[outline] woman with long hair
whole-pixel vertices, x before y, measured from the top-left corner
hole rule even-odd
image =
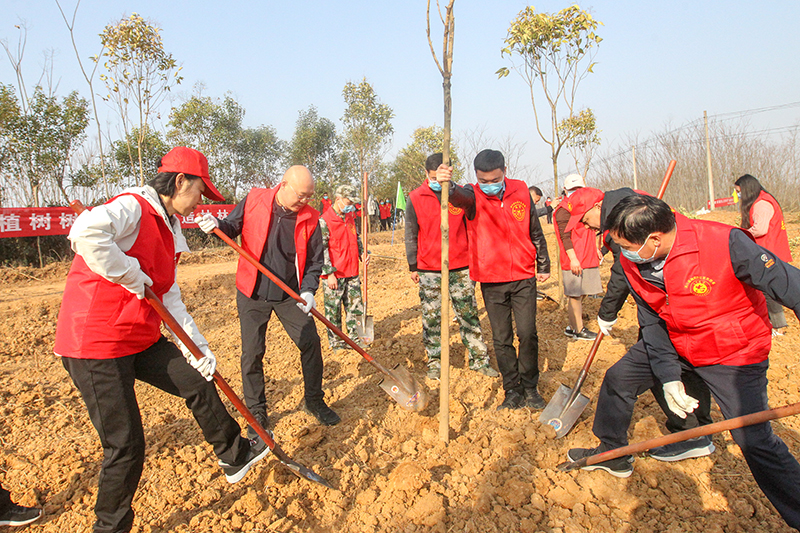
[[[786,228],[781,208],[778,202],[760,183],[756,178],[746,173],[735,181],[734,186],[740,197],[741,227],[751,233],[757,244],[772,252],[780,259],[791,264],[792,258]],[[787,326],[786,320],[782,306],[766,294],[769,317],[773,327],[772,333],[775,337],[783,334],[779,330]]]

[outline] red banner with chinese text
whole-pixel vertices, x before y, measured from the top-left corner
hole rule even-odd
[[[70,207],[52,207],[50,208],[0,208],[0,238],[40,236],[49,235],[67,235],[77,216]],[[196,219],[208,212],[219,219],[225,219],[236,205],[209,204],[199,206],[193,213],[186,217],[178,215],[181,222],[182,228],[197,228]]]
[[[721,207],[733,205],[736,203],[734,197],[730,197],[726,198],[718,198],[714,200],[714,207]],[[709,200],[707,203],[707,208],[710,209],[711,207],[711,203]]]

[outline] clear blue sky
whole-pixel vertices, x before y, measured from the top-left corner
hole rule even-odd
[[[407,143],[414,128],[443,123],[441,77],[433,62],[425,36],[425,1],[242,1],[219,2],[83,0],[77,16],[78,46],[84,58],[98,52],[101,29],[134,11],[161,26],[165,47],[183,66],[184,82],[177,95],[188,95],[197,81],[205,84],[205,94],[217,98],[230,91],[246,110],[246,126],[273,125],[282,139],[291,138],[298,112],[313,104],[323,116],[338,122],[345,107],[340,93],[345,83],[366,77],[382,101],[393,108],[395,133],[390,157]],[[701,118],[704,109],[713,115],[800,101],[800,70],[798,66],[800,2],[688,1],[654,2],[618,0],[580,4],[604,24],[595,72],[580,86],[580,104],[594,109],[604,142],[600,154],[623,150],[626,136],[638,133],[640,140],[665,128]],[[536,134],[527,86],[516,73],[498,81],[494,71],[508,64],[499,54],[510,22],[528,3],[514,0],[477,1],[456,0],[456,33],[453,86],[453,133],[484,126],[486,135],[498,139],[508,137],[526,145],[524,159],[530,183],[547,182],[551,174],[548,148]],[[88,89],[79,72],[66,28],[53,0],[0,0],[0,36],[15,46],[20,19],[28,24],[28,39],[24,67],[29,86],[39,77],[43,49],[55,50],[55,77],[60,81],[59,94],[76,89],[88,98]],[[793,125],[800,119],[800,107],[755,116],[754,126],[766,128]],[[0,57],[0,82],[17,83],[7,57]],[[549,0],[532,4],[540,11],[555,12],[571,4]],[[71,14],[75,0],[64,0],[64,8]],[[566,171],[570,159],[564,156],[559,165]]]

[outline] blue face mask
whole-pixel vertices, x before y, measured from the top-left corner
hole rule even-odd
[[[656,253],[658,249],[658,246],[656,246],[655,250],[650,258],[642,258],[639,254],[646,244],[648,239],[651,234],[649,234],[645,240],[645,243],[635,252],[631,251],[621,248],[622,255],[632,262],[639,264],[642,264],[652,262],[655,258]]]
[[[342,212],[346,214],[347,213],[355,212],[356,211],[356,207],[353,205],[348,205],[343,207]]]
[[[430,189],[434,191],[439,192],[442,190],[442,186],[439,182],[434,179],[429,179],[428,181]]]
[[[497,183],[491,183],[487,184],[479,183],[479,186],[483,193],[490,196],[496,196],[500,194],[504,190],[505,186],[505,180]]]

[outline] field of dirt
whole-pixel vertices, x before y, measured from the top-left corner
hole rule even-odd
[[[252,469],[240,483],[229,486],[184,402],[143,385],[136,386],[148,443],[145,468],[134,503],[134,532],[331,532],[337,531],[447,532],[537,531],[554,533],[659,531],[734,532],[790,532],[756,485],[728,432],[714,436],[716,454],[672,464],[640,456],[630,479],[617,479],[601,471],[564,473],[555,470],[570,447],[597,445],[591,430],[597,392],[604,372],[637,338],[635,307],[630,299],[621,313],[613,338],[604,340],[583,392],[593,399],[571,433],[557,441],[530,410],[495,411],[503,398],[500,381],[469,371],[455,324],[451,328],[450,444],[441,443],[438,433],[438,382],[426,380],[418,293],[407,272],[401,234],[371,235],[371,251],[399,260],[374,257],[370,271],[369,310],[375,319],[376,341],[369,352],[386,366],[403,365],[430,388],[431,403],[423,413],[405,412],[378,387],[379,374],[354,351],[330,352],[322,325],[326,399],[343,418],[339,426],[322,427],[303,409],[299,354],[274,316],[267,332],[267,395],[276,437],[291,458],[314,469],[337,488],[332,491],[295,477],[270,456]],[[51,350],[67,264],[41,269],[1,269],[0,278],[0,481],[21,504],[44,506],[45,516],[28,531],[60,533],[90,531],[102,450],[81,398]],[[219,247],[185,257],[178,272],[187,305],[217,355],[220,371],[238,392],[242,390],[239,372],[240,334],[234,298],[235,255]],[[548,401],[560,383],[572,386],[592,344],[565,339],[566,314],[551,301],[539,302],[541,392]],[[768,393],[773,407],[800,401],[797,379],[800,327],[790,311],[786,335],[774,339]],[[630,430],[631,443],[662,435],[664,418],[650,392],[640,398]],[[800,458],[800,416],[774,422],[773,426],[795,456]],[[800,225],[795,214],[787,217],[794,257],[800,259]],[[583,307],[593,330],[600,300],[588,297]],[[491,350],[491,329],[479,294],[482,328]],[[708,216],[735,224],[735,212],[719,212]],[[557,293],[555,280],[540,287],[552,296]],[[546,228],[552,258],[555,254],[552,228]]]

